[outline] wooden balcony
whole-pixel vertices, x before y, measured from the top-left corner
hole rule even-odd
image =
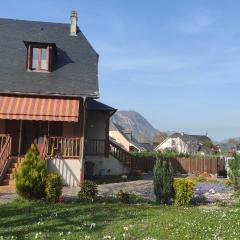
[[[40,154],[44,159],[49,158],[54,158],[73,159],[80,159],[82,156],[82,138],[78,137],[72,137],[52,136],[48,136],[50,137],[45,137],[44,142],[40,150]]]
[[[50,136],[44,138],[43,144],[42,145],[38,147],[40,154],[44,159],[49,158],[54,158],[73,159],[77,159],[81,158],[83,153],[82,144],[82,138],[78,137],[73,137],[75,138],[69,137],[54,136]],[[104,156],[108,157],[109,151],[109,141],[108,141],[104,139],[86,139],[85,141],[84,152],[86,156]]]
[[[103,139],[86,139],[85,144],[85,155],[88,156],[104,156],[108,157],[109,151],[109,145],[107,140]]]

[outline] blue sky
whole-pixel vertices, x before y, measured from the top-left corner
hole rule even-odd
[[[219,140],[240,135],[240,27],[240,0],[200,0],[196,1],[190,0],[129,0],[43,0],[39,1],[21,0],[1,1],[0,17],[33,20],[39,20],[57,22],[69,22],[70,10],[77,9],[79,17],[78,25],[100,55],[99,72],[101,100],[119,109],[128,110],[136,110],[144,116],[158,129],[164,131],[181,131],[198,134],[208,133],[215,140]]]

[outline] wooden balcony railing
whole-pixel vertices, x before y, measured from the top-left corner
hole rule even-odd
[[[107,156],[108,154],[109,145],[108,145],[106,140],[104,139],[86,139],[85,144],[85,155],[90,155],[88,156],[95,155],[95,156],[98,155]]]
[[[47,149],[46,154],[47,155],[51,158],[51,157],[68,158],[79,158],[81,157],[82,149],[82,139],[79,137],[56,137],[50,136],[49,138],[48,136],[47,142],[45,146],[47,145]],[[43,155],[45,151],[44,148],[42,153]]]
[[[4,167],[8,160],[11,154],[11,145],[12,137],[11,139],[10,135],[0,135],[0,175],[2,171],[3,171]]]
[[[48,137],[45,136],[43,142],[43,144],[41,144],[41,148],[39,152],[42,159],[45,159],[47,157],[48,153]]]
[[[0,153],[7,139],[7,137],[10,135],[4,134],[0,134]]]

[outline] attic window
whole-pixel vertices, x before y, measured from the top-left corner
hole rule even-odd
[[[47,57],[48,53],[47,48],[37,48],[33,47],[32,54],[32,70],[39,70],[48,71],[48,66]]]
[[[28,71],[45,72],[51,72],[52,68],[53,58],[53,49],[55,45],[53,44],[43,43],[39,43],[25,42],[25,44],[27,48],[27,69]]]

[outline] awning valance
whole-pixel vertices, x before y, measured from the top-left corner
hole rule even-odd
[[[79,112],[80,100],[76,99],[53,98],[39,97],[33,97],[11,96],[0,96],[0,119],[30,120],[53,121],[58,121],[77,122],[79,118]]]

